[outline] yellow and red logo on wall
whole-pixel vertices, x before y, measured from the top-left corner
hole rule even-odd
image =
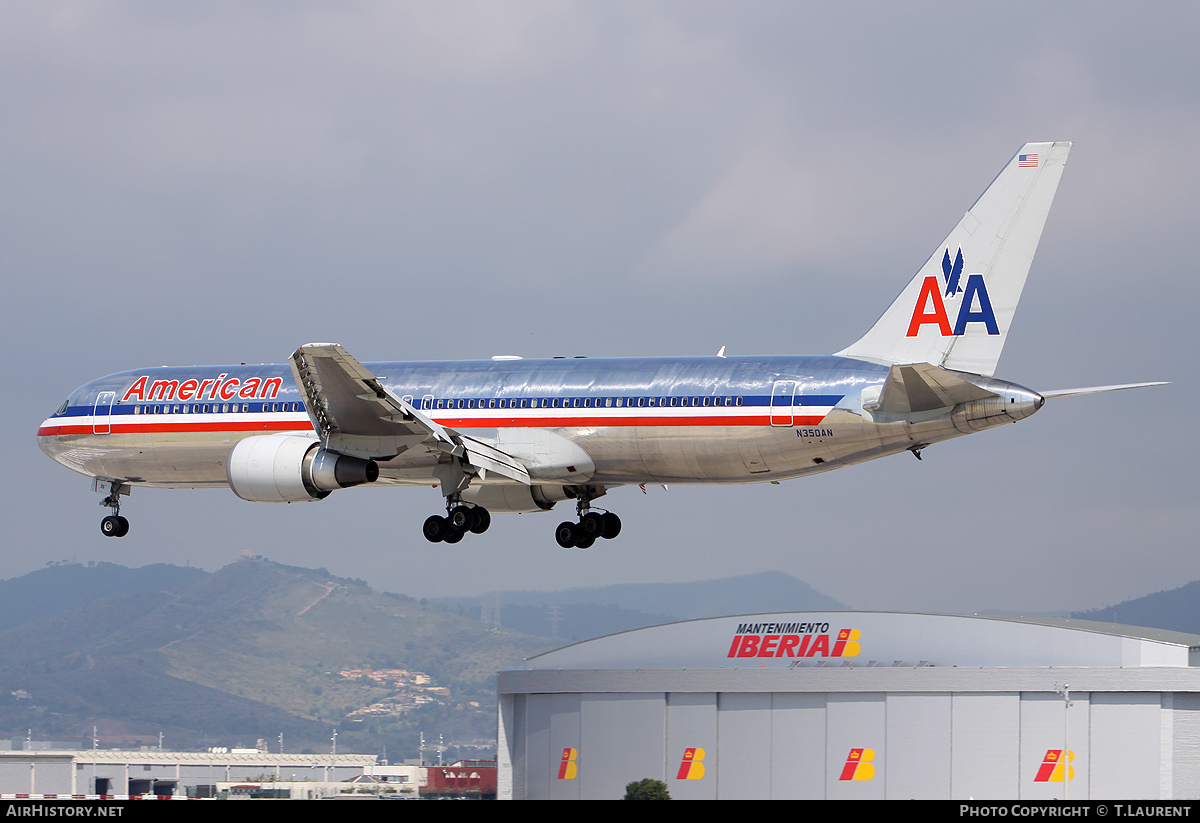
[[[577,775],[577,766],[576,762],[578,754],[576,749],[568,747],[563,749],[558,774],[558,779],[563,780],[574,779]]]
[[[684,753],[676,779],[682,780],[689,779],[702,779],[705,775],[705,767],[703,761],[705,757],[705,750],[701,748],[687,748]]]
[[[1070,764],[1074,759],[1074,752],[1070,750],[1065,750],[1051,749],[1047,751],[1035,778],[1035,782],[1066,782],[1072,780],[1074,776],[1074,769]]]
[[[748,623],[739,625],[727,654],[727,658],[793,658],[818,657],[825,658],[856,657],[861,653],[860,639],[862,633],[857,629],[841,629],[832,640],[828,623]]]
[[[859,748],[850,750],[839,779],[841,781],[867,781],[872,779],[876,773],[873,763],[875,753],[873,749]]]

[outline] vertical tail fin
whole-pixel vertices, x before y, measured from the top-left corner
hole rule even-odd
[[[1028,143],[1014,156],[933,254],[896,300],[863,338],[836,354],[887,363],[929,363],[937,366],[989,376],[994,373],[1072,143]]]

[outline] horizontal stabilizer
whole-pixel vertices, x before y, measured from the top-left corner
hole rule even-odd
[[[1129,389],[1165,385],[1170,385],[1169,381],[1161,382],[1148,382],[1129,384],[1122,384],[1093,387],[1046,391],[1041,393],[1043,397],[1048,399],[1052,398],[1106,392]]]
[[[867,411],[884,414],[908,414],[936,410],[975,400],[979,400],[998,396],[993,392],[989,391],[948,370],[925,363],[892,366],[876,401],[863,404]]]

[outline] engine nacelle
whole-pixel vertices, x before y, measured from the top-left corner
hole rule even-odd
[[[227,463],[227,479],[232,490],[242,499],[254,502],[298,502],[323,499],[333,490],[373,482],[379,477],[379,469],[375,461],[326,451],[313,437],[293,434],[274,434],[248,437],[238,442],[231,451]]]
[[[563,487],[558,485],[535,485],[531,486],[504,483],[469,487],[460,494],[464,500],[483,507],[492,512],[534,512],[550,510],[558,502],[569,498]]]

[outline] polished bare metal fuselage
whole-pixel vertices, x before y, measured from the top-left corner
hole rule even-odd
[[[862,408],[863,390],[883,385],[890,368],[858,359],[833,356],[793,357],[746,357],[511,360],[366,364],[387,388],[410,401],[432,420],[484,442],[502,444],[538,428],[577,444],[595,464],[588,483],[603,487],[645,483],[746,483],[789,479],[904,451],[1027,416],[1034,393],[994,380],[1020,403],[974,415],[962,408],[881,420]],[[283,431],[314,433],[288,366],[282,365],[142,369],[113,375],[82,386],[39,430],[39,445],[52,458],[83,475],[134,485],[182,488],[227,485],[227,461],[233,445],[246,437]],[[378,455],[381,484],[435,484],[436,451],[414,447],[397,455]],[[512,483],[495,475],[483,483]]]

